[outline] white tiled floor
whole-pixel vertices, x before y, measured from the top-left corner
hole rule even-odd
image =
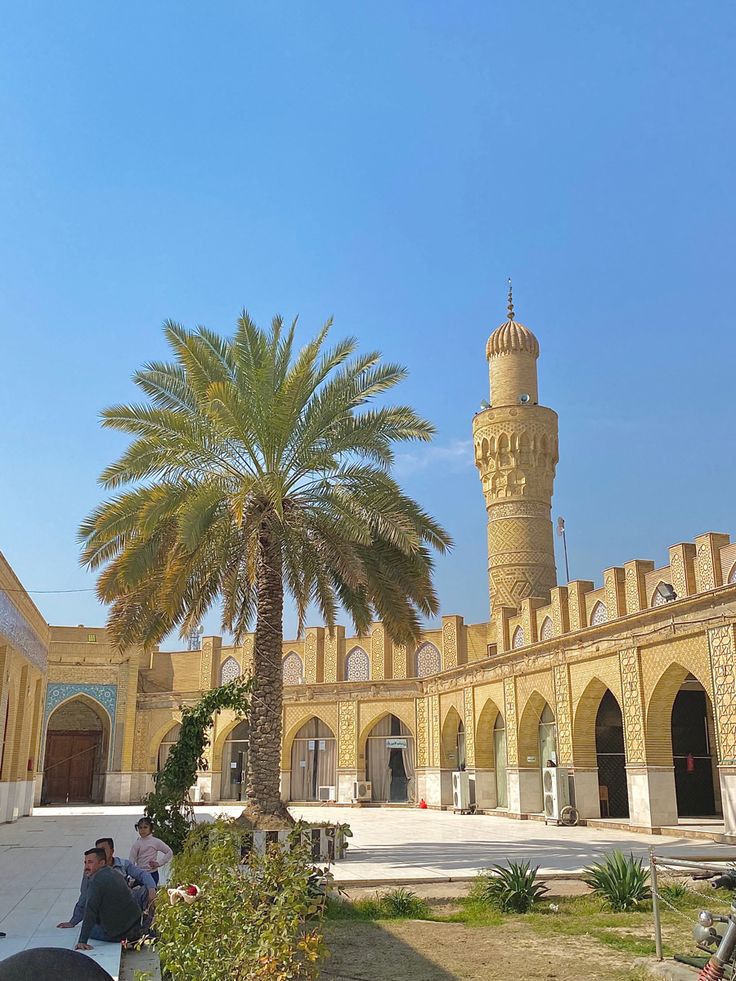
[[[714,856],[727,854],[727,846],[673,837],[649,836],[605,828],[557,828],[536,822],[412,809],[354,809],[329,807],[293,807],[293,814],[309,820],[332,820],[350,823],[354,833],[347,857],[334,868],[336,880],[343,883],[470,878],[480,869],[509,859],[529,860],[545,873],[572,873],[616,848],[645,857],[651,845],[661,854],[694,853]],[[83,852],[100,836],[113,836],[119,854],[126,858],[135,836],[133,825],[142,812],[133,806],[40,808],[33,817],[0,826],[0,929],[8,934],[0,943],[0,959],[30,946],[74,946],[79,929],[57,930],[56,923],[70,918],[81,878]],[[95,942],[91,955],[116,979],[118,975],[120,946]],[[212,817],[213,808],[202,809],[197,813],[203,820]],[[218,809],[235,816],[241,809],[236,805]]]

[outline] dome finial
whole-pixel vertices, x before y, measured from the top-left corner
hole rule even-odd
[[[508,279],[509,288],[508,291],[508,304],[507,308],[508,312],[508,322],[514,322],[514,309],[513,302],[512,285],[512,281],[510,277]]]

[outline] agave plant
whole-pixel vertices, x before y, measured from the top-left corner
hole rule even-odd
[[[427,902],[410,889],[399,887],[387,891],[380,898],[379,902],[381,914],[388,918],[410,918],[419,919],[425,917],[429,912],[429,906]]]
[[[584,870],[583,879],[592,889],[593,893],[602,897],[611,910],[620,912],[632,910],[651,897],[649,885],[649,871],[643,867],[641,859],[635,859],[631,853],[627,858],[621,851],[614,851],[605,857],[604,861],[590,865]]]
[[[549,889],[537,879],[538,866],[532,869],[529,862],[521,863],[509,862],[508,867],[496,865],[486,872],[480,873],[472,891],[472,898],[495,905],[504,912],[527,913],[534,904],[546,894]]]

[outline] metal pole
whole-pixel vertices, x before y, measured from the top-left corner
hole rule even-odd
[[[568,558],[568,553],[566,541],[566,530],[563,526],[562,535],[565,561],[566,573],[566,582],[570,583],[570,578]]]
[[[650,867],[650,875],[652,894],[656,956],[658,961],[663,961],[662,944],[662,938],[660,914],[659,904],[657,870],[653,847],[649,849]]]

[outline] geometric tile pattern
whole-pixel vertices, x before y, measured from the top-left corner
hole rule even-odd
[[[241,670],[237,661],[232,657],[228,657],[223,663],[221,669],[221,685],[226,685],[240,676]]]
[[[736,764],[736,669],[734,643],[734,629],[732,625],[714,627],[708,631],[713,672],[714,704],[717,724],[716,729],[719,734],[720,751],[719,755],[721,763],[731,765]]]
[[[608,614],[606,605],[599,601],[594,605],[590,618],[590,625],[593,626],[602,624],[608,621]]]
[[[509,766],[516,767],[518,763],[517,723],[516,702],[516,697],[514,677],[504,679],[504,713],[506,725],[507,743],[507,759]]]
[[[4,635],[10,643],[26,656],[35,666],[45,670],[47,664],[46,648],[26,619],[7,595],[4,590],[0,589],[0,635]]]
[[[572,749],[572,731],[567,668],[563,663],[554,666],[554,677],[558,749],[560,766],[570,766],[573,762]]]
[[[540,640],[545,641],[554,637],[554,626],[552,621],[549,616],[546,616],[542,623],[540,633]]]
[[[80,694],[84,694],[104,707],[109,715],[111,720],[112,732],[114,732],[117,695],[117,685],[87,684],[71,684],[53,683],[48,686],[46,698],[45,713],[46,720],[57,706],[68,699]]]
[[[464,690],[464,712],[466,764],[472,768],[475,764],[475,737],[474,706],[473,707],[474,696],[473,687],[469,687]]]
[[[438,650],[431,642],[426,642],[419,647],[416,653],[416,677],[424,677],[435,674],[440,673],[441,669],[441,658]]]
[[[429,765],[429,753],[427,703],[427,699],[421,697],[416,700],[417,758],[417,766],[421,767],[425,767]]]
[[[364,682],[370,680],[369,658],[366,652],[360,647],[353,647],[346,656],[344,669],[346,681]]]
[[[338,760],[338,767],[349,769],[357,767],[357,702],[353,701],[339,702],[339,721],[338,744],[339,753]]]
[[[304,670],[302,660],[296,652],[292,651],[287,654],[283,661],[283,681],[284,685],[299,685],[303,683],[304,677]]]
[[[640,662],[637,648],[630,648],[620,651],[621,680],[623,699],[623,716],[627,763],[645,763],[645,758],[643,687],[640,671]]]
[[[524,627],[518,626],[514,632],[512,640],[512,648],[517,649],[521,648],[525,646],[525,636],[523,628]]]

